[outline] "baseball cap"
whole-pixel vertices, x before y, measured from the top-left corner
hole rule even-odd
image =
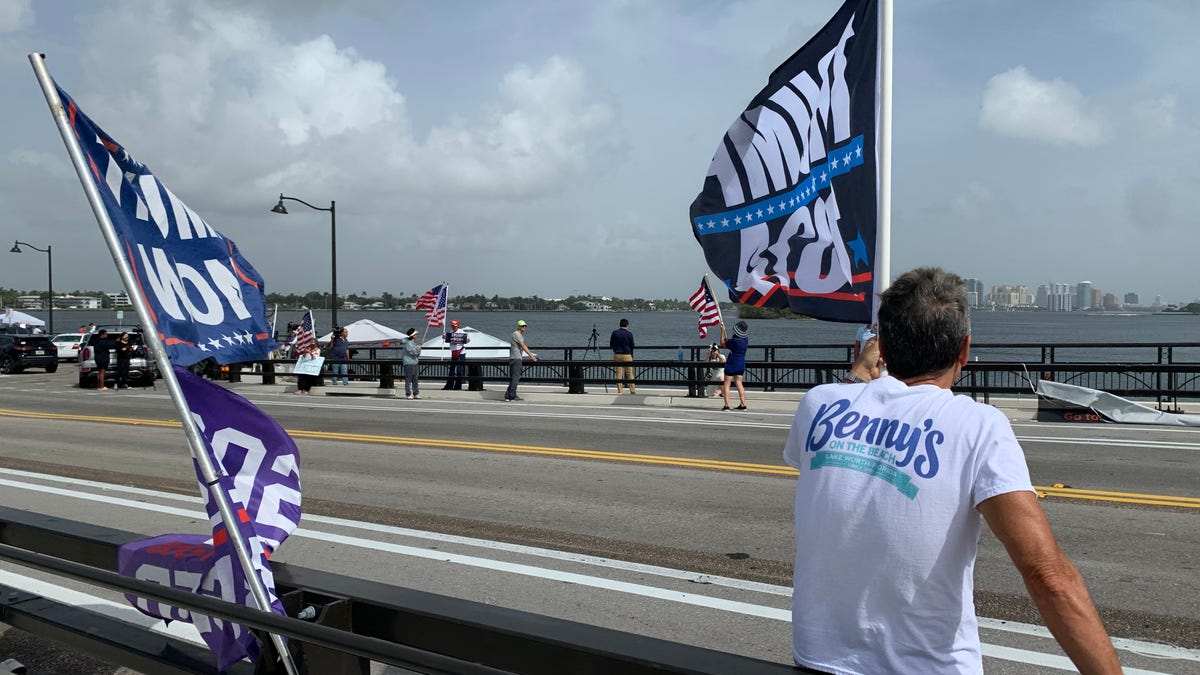
[[[528,325],[527,324],[524,320],[518,320],[517,324],[515,324],[519,327],[523,327]]]
[[[459,320],[455,319],[451,319],[450,324],[451,326],[455,327],[459,326]]]

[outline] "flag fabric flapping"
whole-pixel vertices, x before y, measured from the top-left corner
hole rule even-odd
[[[416,310],[426,310],[425,317],[428,321],[428,327],[440,327],[444,325],[447,307],[447,297],[448,287],[444,284],[438,284],[418,298],[414,306]]]
[[[767,83],[727,130],[711,162],[702,190],[690,207],[691,225],[711,270],[727,285],[730,300],[748,305],[781,308],[820,319],[867,323],[873,314],[878,273],[878,183],[879,65],[880,53],[878,0],[848,0],[812,39],[771,74]]]
[[[293,353],[297,354],[305,352],[317,345],[313,316],[311,310],[305,313],[297,330],[293,347]]]
[[[703,339],[707,337],[707,328],[721,324],[721,318],[719,306],[712,293],[706,278],[702,278],[699,288],[689,299],[689,304],[691,308],[699,313],[698,325],[700,338]]]
[[[82,112],[76,102],[60,87],[55,85],[96,187],[139,288],[129,290],[145,296],[159,336],[172,363],[187,366],[210,357],[222,364],[266,359],[272,342],[267,317],[263,279],[233,243],[186,205],[147,168]]]
[[[253,599],[230,543],[230,536],[241,536],[250,550],[256,573],[265,588],[274,613],[286,614],[276,596],[268,558],[297,526],[302,515],[298,449],[283,427],[247,400],[180,367],[174,369],[213,464],[222,468],[224,473],[212,488],[224,491],[238,515],[237,533],[226,532],[212,494],[197,466],[197,475],[212,529],[212,535],[170,534],[122,545],[118,551],[118,569],[123,574],[253,607]],[[260,649],[254,636],[246,627],[196,614],[129,595],[125,596],[143,613],[161,619],[191,621],[217,656],[218,667],[223,671],[242,658],[256,659]]]

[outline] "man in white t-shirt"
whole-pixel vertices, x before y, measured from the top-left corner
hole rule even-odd
[[[1033,489],[1023,453],[1005,416],[996,409],[949,391],[967,360],[970,343],[969,314],[961,278],[938,269],[922,268],[905,273],[883,294],[878,316],[879,338],[868,340],[844,383],[815,387],[801,400],[784,452],[786,462],[800,471],[795,501],[796,551],[793,605],[793,657],[799,665],[833,673],[982,673],[982,658],[973,600],[973,569],[983,521],[1005,546],[1050,630],[1082,673],[1120,673],[1118,659],[1078,570],[1059,547]],[[881,356],[889,375],[879,377]]]

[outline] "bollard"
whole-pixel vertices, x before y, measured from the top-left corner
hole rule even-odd
[[[577,365],[570,365],[568,368],[568,394],[585,394],[584,381],[584,370],[583,366]]]

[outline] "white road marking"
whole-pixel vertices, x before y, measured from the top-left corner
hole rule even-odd
[[[539,567],[426,549],[299,527],[292,535],[374,550],[384,550],[398,554],[562,582],[781,621],[790,621],[790,610],[724,599]],[[692,581],[703,577],[707,582],[749,591],[781,596],[790,595],[791,588],[698,574],[652,566],[635,565],[598,557],[580,556],[536,548],[319,516],[305,516],[306,520],[403,536],[412,536],[612,568],[654,574]],[[0,478],[0,484],[15,488],[202,520],[207,518],[201,509],[190,510]],[[1,468],[0,473],[142,496],[200,504],[200,498],[123,486]],[[1200,662],[1200,651],[1142,641],[1118,638],[1113,641],[1118,649],[1149,657]],[[984,643],[985,654],[991,657],[1069,670],[1074,669],[1064,657]],[[980,628],[1053,639],[1043,627],[980,617]],[[1128,673],[1154,673],[1150,671],[1126,669]]]
[[[102,615],[203,646],[205,645],[193,624],[176,620],[169,625],[162,620],[146,616],[127,603],[116,602],[99,596],[86,593],[7,570],[0,569],[0,584],[8,586],[73,607],[86,609]]]

